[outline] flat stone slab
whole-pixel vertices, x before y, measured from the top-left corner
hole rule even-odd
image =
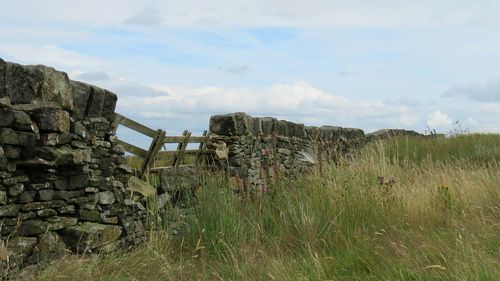
[[[121,226],[103,224],[91,222],[87,222],[67,228],[62,231],[64,239],[67,245],[75,251],[80,252],[90,249],[94,249],[102,247],[112,243],[118,240],[123,232]]]

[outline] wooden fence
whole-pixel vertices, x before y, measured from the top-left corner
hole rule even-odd
[[[152,138],[152,140],[148,150],[135,146],[122,140],[118,140],[119,144],[123,146],[126,151],[136,156],[140,157],[143,161],[139,171],[142,175],[147,171],[157,171],[163,169],[174,167],[178,167],[186,155],[195,155],[195,164],[198,164],[202,157],[208,154],[214,154],[213,150],[207,149],[207,144],[211,134],[206,129],[201,136],[193,136],[191,132],[185,130],[181,136],[167,136],[165,131],[161,129],[154,130],[115,112],[115,118],[112,125],[116,129],[121,125]],[[169,165],[159,167],[155,166],[156,159],[171,159]],[[176,150],[162,150],[166,144],[178,143]],[[198,149],[187,149],[188,143],[198,143]]]

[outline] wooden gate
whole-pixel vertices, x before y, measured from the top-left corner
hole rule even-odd
[[[119,144],[123,146],[126,151],[142,159],[142,163],[139,169],[141,175],[148,171],[156,171],[167,168],[178,167],[186,155],[194,155],[194,165],[198,165],[203,156],[214,153],[214,151],[207,149],[207,144],[211,135],[206,129],[201,136],[193,136],[190,131],[185,130],[181,136],[167,136],[165,131],[161,129],[154,130],[115,112],[115,118],[112,124],[115,130],[121,125],[152,138],[152,140],[148,150],[135,146],[122,140],[118,140]],[[166,144],[178,143],[176,150],[166,150]],[[198,143],[198,149],[187,149],[188,143]],[[160,158],[164,164],[160,167],[155,165]]]

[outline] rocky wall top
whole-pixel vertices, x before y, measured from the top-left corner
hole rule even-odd
[[[47,127],[46,124],[39,124],[41,132],[63,132],[69,129],[69,117],[71,116],[73,120],[82,120],[86,118],[99,117],[103,117],[111,122],[113,118],[117,97],[114,93],[97,87],[80,82],[69,80],[66,73],[58,71],[53,68],[39,65],[22,65],[6,62],[0,59],[0,104],[4,107],[8,106],[14,109],[31,112],[41,108],[52,108],[51,112],[56,118],[62,122],[59,127]],[[67,114],[57,110],[66,110]],[[41,116],[35,116],[39,121]],[[38,115],[34,111],[33,115]]]
[[[252,117],[242,112],[212,116],[210,120],[210,132],[220,136],[262,136],[264,137],[273,135],[283,137],[290,137],[310,139],[314,140],[319,139],[326,141],[331,140],[335,140],[342,137],[348,139],[363,138],[364,134],[363,130],[354,128],[344,128],[336,126],[325,126],[319,127],[309,126],[284,120],[279,120],[273,117]]]

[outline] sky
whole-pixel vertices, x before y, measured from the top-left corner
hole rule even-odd
[[[367,1],[304,0],[134,1],[127,0],[115,1],[50,1],[0,0],[0,59],[23,64],[44,64],[68,73],[69,77],[111,90],[118,95],[117,112],[155,129],[161,128],[174,135],[187,129],[196,133],[207,129],[210,115],[244,111],[253,116],[271,116],[308,125],[335,125],[360,128],[368,132],[383,128],[400,128],[411,129],[424,133],[430,129],[445,133],[459,128],[477,132],[500,132],[500,1],[430,0],[389,0]],[[130,131],[118,131],[125,138],[136,138]]]

